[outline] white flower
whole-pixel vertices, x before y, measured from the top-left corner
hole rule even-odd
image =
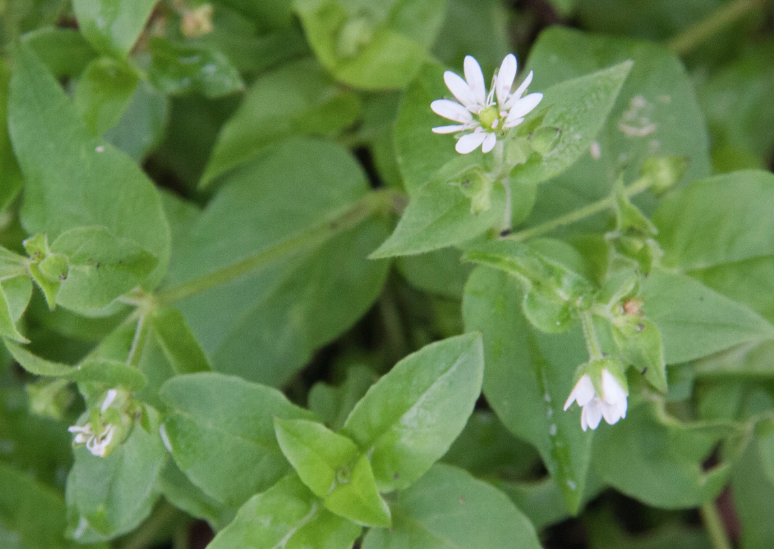
[[[94,455],[98,457],[105,457],[110,444],[114,437],[116,428],[111,424],[106,426],[102,426],[103,428],[99,434],[95,434],[92,429],[91,424],[87,424],[84,426],[69,426],[68,431],[73,433],[77,433],[74,439],[74,444],[85,444],[88,450]]]
[[[473,56],[466,56],[464,62],[465,80],[450,70],[444,73],[445,84],[458,101],[443,99],[431,102],[431,109],[437,114],[459,124],[453,125],[434,127],[433,132],[440,134],[467,132],[459,138],[455,149],[461,154],[468,154],[481,146],[484,153],[491,151],[495,146],[498,135],[502,135],[504,131],[517,126],[524,121],[524,117],[538,105],[544,96],[540,93],[533,93],[522,97],[533,77],[532,70],[517,89],[511,92],[517,68],[517,60],[513,54],[508,54],[504,59],[498,72],[494,75],[491,88],[487,94],[483,73],[479,64]]]
[[[598,396],[589,374],[584,374],[577,382],[565,404],[564,408],[565,412],[575,400],[582,407],[581,424],[583,431],[597,428],[602,418],[610,425],[617,423],[620,419],[626,417],[627,405],[627,393],[616,378],[606,369],[602,369],[601,378],[602,395]]]

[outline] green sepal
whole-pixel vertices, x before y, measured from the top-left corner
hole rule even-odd
[[[622,180],[620,178],[614,187],[615,201],[616,229],[622,232],[632,231],[645,236],[655,236],[658,232],[656,226],[635,206],[630,201]]]
[[[42,259],[49,253],[49,248],[46,233],[39,233],[24,240],[22,243],[29,257],[35,261]]]
[[[54,254],[49,254],[40,261],[37,266],[42,275],[52,282],[58,282],[67,278],[69,271],[69,265],[67,257],[61,254],[52,253]]]
[[[666,365],[661,333],[657,326],[648,319],[632,317],[623,322],[614,324],[612,328],[613,337],[623,359],[639,369],[649,383],[663,393],[667,391]]]
[[[650,185],[649,189],[656,194],[660,195],[671,189],[683,176],[688,167],[689,162],[689,158],[684,156],[659,156],[646,158],[642,166],[641,173],[642,177],[650,179]]]

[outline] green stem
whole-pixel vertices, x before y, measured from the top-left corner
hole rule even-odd
[[[593,321],[593,316],[590,312],[586,311],[580,314],[580,318],[587,347],[588,352],[591,360],[599,360],[603,358],[603,354],[597,336]]]
[[[728,538],[723,524],[721,518],[714,501],[710,501],[703,504],[700,508],[701,517],[710,538],[713,549],[732,549],[732,546]]]
[[[667,42],[667,47],[679,55],[685,55],[726,27],[739,20],[750,12],[764,4],[767,0],[737,0],[733,2],[724,4],[706,18],[681,32]]]
[[[358,225],[377,211],[392,208],[396,193],[392,189],[369,192],[365,197],[336,217],[286,240],[282,241],[239,262],[206,275],[160,291],[156,296],[158,303],[164,305],[195,295],[244,275],[277,259],[305,247],[317,246],[337,235]]]
[[[557,218],[521,231],[515,232],[503,238],[505,238],[517,241],[524,241],[550,232],[560,227],[571,224],[604,211],[614,206],[616,197],[612,195],[605,198],[587,205]],[[630,197],[641,193],[647,189],[652,183],[652,179],[648,177],[643,177],[625,189],[626,195]]]

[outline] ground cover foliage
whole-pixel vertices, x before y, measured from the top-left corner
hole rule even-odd
[[[766,549],[774,546],[774,280],[774,6],[764,0],[627,1],[587,0],[0,0],[0,529],[2,549],[116,548],[307,549],[725,548]]]

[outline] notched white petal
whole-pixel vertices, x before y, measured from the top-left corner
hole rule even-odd
[[[512,54],[508,54],[503,61],[497,76],[497,83],[496,88],[497,100],[499,104],[503,105],[508,98],[517,70],[517,62],[516,57]]]
[[[431,109],[438,115],[451,120],[462,123],[466,123],[472,121],[472,115],[465,107],[453,101],[441,99],[443,100],[436,100],[431,103]]]
[[[444,80],[447,87],[457,100],[467,108],[476,110],[476,103],[475,98],[467,82],[457,74],[451,71],[446,71],[444,74]]]
[[[486,87],[482,70],[476,59],[471,56],[466,56],[464,60],[464,68],[465,78],[475,99],[476,103],[483,107],[485,105],[486,95]]]
[[[625,401],[628,396],[621,385],[618,381],[607,369],[603,369],[602,374],[602,383],[603,399],[606,403],[611,404],[619,403],[623,400]]]
[[[530,72],[524,80],[519,86],[513,93],[504,107],[509,109],[520,99],[528,87],[531,83],[534,75],[534,71],[530,71]]]
[[[482,144],[482,152],[487,153],[491,151],[494,147],[496,143],[496,137],[494,133],[488,133],[485,138]]]
[[[432,131],[437,134],[447,134],[454,133],[468,129],[470,127],[466,125],[450,125],[437,127],[432,128]]]
[[[590,377],[588,374],[584,374],[577,382],[570,394],[564,406],[565,412],[573,402],[577,402],[579,406],[584,406],[597,395]]]
[[[508,117],[509,119],[523,117],[534,109],[541,101],[543,97],[543,93],[531,93],[518,101],[510,111]]]
[[[467,154],[473,151],[483,143],[487,135],[485,132],[479,132],[463,135],[458,141],[455,148],[458,153],[463,154]]]

